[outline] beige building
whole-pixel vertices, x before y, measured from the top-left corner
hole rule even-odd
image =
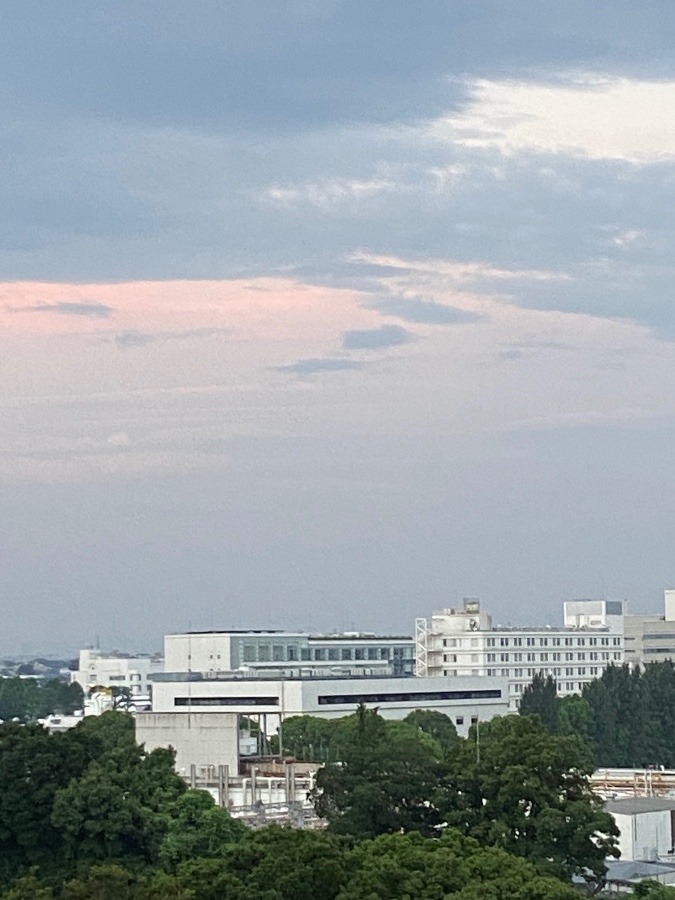
[[[664,614],[639,614],[625,616],[625,661],[633,666],[643,667],[646,663],[667,660],[675,660],[675,589],[664,590]]]

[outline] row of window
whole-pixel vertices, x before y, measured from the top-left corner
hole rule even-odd
[[[517,668],[515,669],[487,669],[486,676],[499,677],[497,676],[515,678],[526,677],[531,678],[543,670],[534,668]],[[594,666],[592,667],[576,667],[576,675],[586,675],[587,671],[590,676],[598,676],[601,672],[603,668]],[[550,674],[556,677],[560,676],[564,673],[562,668],[556,668],[542,671],[546,674]],[[575,674],[575,667],[566,667],[564,671],[565,676],[569,677]]]
[[[498,639],[491,637],[486,639],[486,646],[491,647],[524,647],[546,647],[550,646],[557,647],[564,646],[569,647],[620,646],[622,640],[618,637],[613,638],[605,637],[567,637],[563,638],[557,637],[529,637],[525,638],[519,637],[502,637]]]
[[[585,685],[589,683],[587,680],[583,682],[560,682],[556,683],[556,689],[558,693],[581,691]],[[513,687],[515,693],[522,693],[527,685],[519,684],[515,684]]]
[[[314,661],[318,662],[337,661],[387,661],[395,659],[413,658],[413,648],[403,647],[308,647],[295,644],[243,643],[241,650],[242,663]],[[215,656],[211,655],[209,659],[213,660]]]
[[[318,705],[356,705],[369,703],[414,702],[423,702],[448,700],[455,701],[464,700],[501,699],[502,693],[500,689],[477,689],[473,690],[456,690],[420,691],[377,693],[358,693],[338,695],[318,695]],[[174,697],[174,707],[249,706],[279,706],[279,696],[217,696],[211,697],[196,696],[192,697]]]
[[[521,653],[503,653],[499,654],[493,653],[487,653],[486,658],[487,662],[520,662],[524,660],[528,662],[546,662],[550,661],[558,662],[563,660],[563,654],[559,652],[542,652],[538,653],[530,652],[525,654]],[[591,651],[587,652],[565,652],[564,661],[586,661],[586,659],[593,661],[609,661],[610,657],[609,651]],[[444,655],[444,662],[457,661],[456,655],[449,655],[448,660]],[[620,653],[614,652],[614,659],[620,658]]]

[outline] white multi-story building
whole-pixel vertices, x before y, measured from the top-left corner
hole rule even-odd
[[[165,637],[165,672],[197,672],[211,675],[221,672],[233,672],[245,670],[281,675],[316,675],[320,674],[371,675],[414,675],[414,642],[412,637],[377,636],[373,634],[355,633],[328,635],[314,635],[297,632],[252,630],[248,631],[214,631],[171,634]]]
[[[79,683],[85,694],[98,686],[108,689],[116,687],[128,689],[132,699],[149,700],[151,675],[164,670],[163,660],[149,655],[136,656],[117,654],[105,654],[98,649],[82,649],[79,654],[79,665],[76,671],[71,672],[71,682]]]
[[[600,676],[607,665],[624,663],[624,601],[580,600],[564,602],[564,627],[511,627],[493,626],[491,615],[482,610],[478,600],[465,600],[463,609],[445,609],[434,613],[430,621],[417,619],[416,634],[416,670],[418,675],[454,678],[461,676],[500,677],[508,680],[510,707],[516,709],[522,692],[538,672],[554,678],[560,695],[579,693],[585,684]]]

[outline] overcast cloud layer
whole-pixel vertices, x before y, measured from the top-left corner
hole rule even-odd
[[[501,623],[558,622],[562,599],[583,596],[628,597],[634,610],[660,609],[662,589],[674,585],[675,277],[675,10],[671,0],[536,0],[393,3],[383,0],[274,0],[43,4],[26,1],[3,8],[0,36],[0,164],[0,484],[4,652],[71,650],[99,638],[103,647],[156,648],[165,630],[238,626],[411,632],[414,618],[479,595]]]

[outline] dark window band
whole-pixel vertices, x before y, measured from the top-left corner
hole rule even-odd
[[[411,701],[417,702],[428,701],[488,699],[501,699],[502,695],[501,689],[486,689],[484,690],[450,691],[439,691],[396,693],[352,694],[344,695],[318,695],[318,705],[372,703],[402,702]]]
[[[237,706],[241,705],[252,706],[275,706],[279,705],[279,697],[238,697],[178,697],[174,698],[174,706]]]

